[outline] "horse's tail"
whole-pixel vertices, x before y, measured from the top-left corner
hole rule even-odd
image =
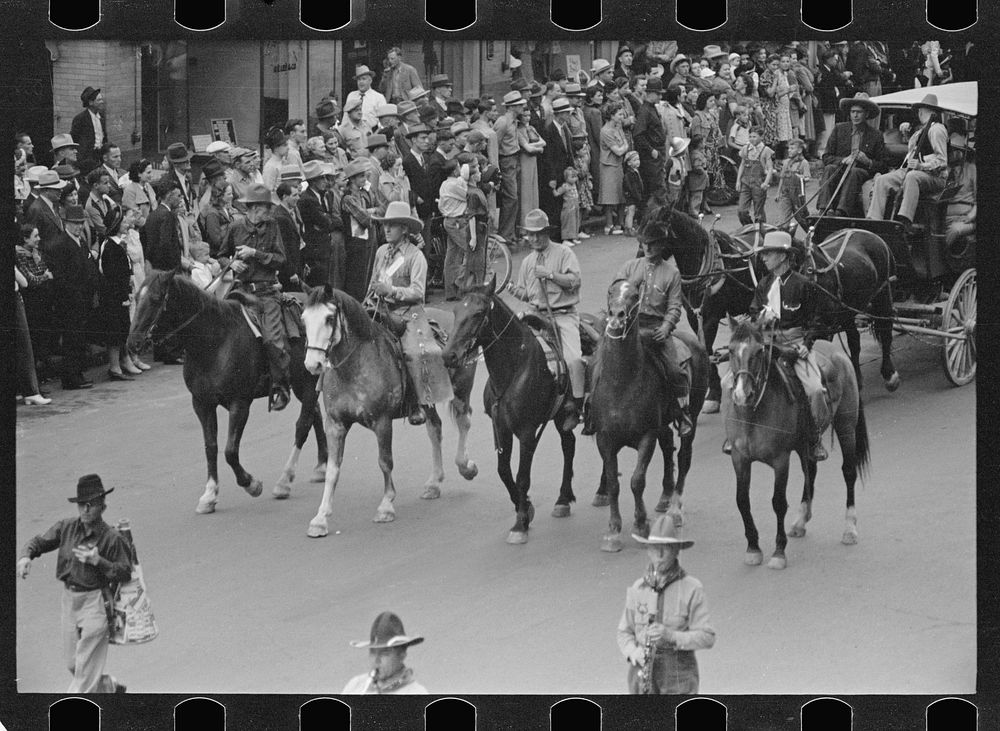
[[[855,428],[855,456],[856,466],[863,479],[868,476],[870,469],[870,446],[862,400],[859,392],[858,401],[858,411],[857,420]]]

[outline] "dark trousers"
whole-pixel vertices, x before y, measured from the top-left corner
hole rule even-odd
[[[352,237],[346,243],[346,250],[343,291],[359,301],[363,301],[367,292],[369,280],[369,261],[372,257],[372,249],[374,245],[370,238],[366,240]]]
[[[56,324],[61,342],[62,363],[61,368],[61,376],[64,383],[74,383],[82,380],[88,352],[85,331],[87,320],[88,310],[77,298],[67,297],[68,301],[63,301],[59,310],[56,314]]]
[[[664,152],[660,151],[656,159],[650,158],[640,159],[639,173],[642,180],[647,197],[647,201],[655,202],[665,200],[666,194],[666,187],[664,167]]]
[[[836,200],[832,203],[831,210],[837,209],[852,217],[864,217],[865,213],[861,204],[861,187],[871,177],[871,173],[855,165],[842,184]],[[824,210],[830,201],[844,171],[845,167],[842,163],[825,165],[817,199],[820,212]]]
[[[519,163],[517,155],[501,156],[499,160],[501,176],[501,183],[498,202],[500,210],[499,233],[504,239],[511,243],[516,241],[516,229],[519,211],[518,177],[519,173]]]
[[[20,293],[15,293],[15,343],[18,390],[23,397],[32,396],[39,393],[39,386],[35,370],[34,355],[24,307]]]
[[[21,292],[33,350],[37,363],[46,364],[55,351],[55,345],[53,341],[53,297],[51,283],[45,283],[38,286],[29,288]]]
[[[282,320],[282,308],[279,294],[257,293],[258,302],[257,313],[260,320],[262,337],[267,351],[272,387],[282,385],[287,389],[289,382],[289,367],[290,359],[287,338]]]

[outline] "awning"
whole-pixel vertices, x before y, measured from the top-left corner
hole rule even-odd
[[[977,116],[978,82],[960,82],[937,86],[909,89],[889,94],[872,97],[871,101],[881,106],[909,106],[922,101],[929,93],[937,96],[938,102],[937,106],[945,110],[972,117]]]

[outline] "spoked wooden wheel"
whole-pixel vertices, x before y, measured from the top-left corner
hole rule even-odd
[[[966,385],[976,377],[976,351],[975,334],[977,311],[977,286],[975,269],[968,269],[961,275],[952,288],[949,297],[942,313],[941,329],[943,333],[964,336],[963,338],[945,337],[942,352],[943,365],[948,379],[956,386]]]

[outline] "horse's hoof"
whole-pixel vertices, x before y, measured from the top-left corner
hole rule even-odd
[[[552,511],[552,517],[557,518],[564,518],[570,516],[571,513],[571,509],[569,505],[556,504]]]
[[[889,379],[885,380],[885,387],[889,392],[893,392],[897,390],[900,385],[901,381],[898,372],[895,372]]]
[[[762,564],[763,558],[761,551],[747,551],[744,558],[744,563],[749,566],[757,566]]]
[[[325,482],[326,470],[326,466],[322,465],[315,468],[313,473],[309,481],[314,483],[321,482]]]
[[[373,520],[373,522],[378,523],[387,523],[395,521],[395,513],[390,511],[383,511],[379,510]]]
[[[210,514],[215,512],[216,508],[216,504],[215,500],[210,502],[200,502],[196,508],[196,514]]]
[[[479,472],[477,464],[473,460],[469,460],[465,466],[459,465],[458,468],[460,475],[465,479],[470,481],[476,477]]]
[[[315,538],[328,536],[328,529],[326,525],[310,523],[307,533],[308,537]]]
[[[703,405],[701,413],[706,414],[712,414],[719,413],[720,409],[720,402],[712,400],[706,400]]]
[[[806,535],[806,526],[800,526],[796,524],[792,526],[788,533],[789,537],[800,538]]]
[[[858,534],[856,529],[846,529],[842,537],[842,544],[847,545],[853,545],[857,544],[858,540]]]
[[[281,500],[286,499],[290,496],[290,487],[287,485],[279,482],[272,490],[272,494],[273,498]]]
[[[440,488],[435,485],[426,485],[424,491],[421,495],[421,499],[429,500],[436,499],[440,498],[441,493]]]
[[[596,494],[592,502],[592,506],[597,507],[608,507],[610,504],[610,498],[606,495]]]
[[[619,552],[622,550],[623,546],[620,534],[609,534],[602,536],[600,550],[606,552]]]
[[[244,487],[245,491],[252,497],[257,497],[261,495],[263,490],[263,485],[262,481],[256,478],[252,478],[250,484]]]
[[[665,513],[669,510],[670,504],[669,500],[665,498],[661,498],[655,507],[655,512],[661,513]]]
[[[517,531],[511,530],[508,534],[506,542],[511,545],[518,545],[527,543],[528,539],[528,535],[526,531]]]
[[[770,569],[781,570],[786,568],[787,562],[786,558],[783,556],[773,555],[767,564]]]

